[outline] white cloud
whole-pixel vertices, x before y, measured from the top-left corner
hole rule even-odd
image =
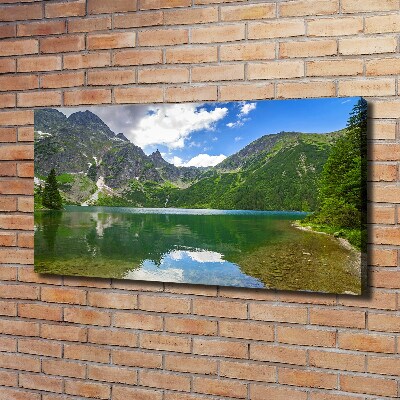
[[[183,159],[177,156],[173,156],[173,158],[172,159],[168,159],[167,161],[175,165],[176,166],[183,166],[184,164],[183,160],[181,160]]]
[[[126,135],[133,143],[143,148],[154,144],[164,145],[170,149],[184,148],[185,140],[188,139],[193,132],[201,130],[214,130],[215,124],[227,115],[228,109],[219,107],[209,111],[203,108],[199,108],[199,104],[175,104],[173,105],[163,104],[149,107],[149,111]]]
[[[198,154],[198,155],[194,157],[186,163],[185,162],[184,166],[206,167],[210,166],[214,166],[223,161],[226,157],[225,155],[221,154],[217,156],[213,156],[206,154]]]
[[[235,142],[239,142],[238,141],[242,140],[242,137],[238,136],[234,138]]]
[[[241,107],[240,112],[238,115],[239,117],[242,116],[249,114],[251,111],[255,109],[257,104],[255,103],[243,103]]]
[[[248,118],[244,117],[250,113],[250,112],[256,108],[257,104],[255,103],[249,103],[243,102],[241,104],[239,113],[235,116],[237,116],[237,120],[234,122],[230,122],[225,125],[229,128],[238,128],[244,125],[244,123],[250,120],[250,118]]]

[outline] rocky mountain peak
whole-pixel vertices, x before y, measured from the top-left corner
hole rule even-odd
[[[129,141],[123,133],[121,132],[122,133],[118,133],[116,136],[116,138],[120,139],[124,141],[129,142]]]
[[[69,116],[67,120],[68,124],[73,126],[76,128],[80,127],[87,131],[94,133],[103,133],[110,137],[114,137],[115,135],[113,131],[95,114],[88,110],[84,111],[79,111],[74,113]]]
[[[160,168],[169,164],[168,162],[164,160],[159,150],[157,149],[156,151],[151,154],[150,154],[149,158],[151,159],[153,163],[156,168]]]

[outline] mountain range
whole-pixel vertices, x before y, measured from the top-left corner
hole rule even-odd
[[[148,155],[139,147],[129,141],[123,133],[115,133],[96,115],[90,111],[76,112],[67,117],[56,109],[35,109],[35,186],[42,185],[53,167],[56,171],[58,184],[65,204],[98,205],[142,207],[166,207],[312,211],[317,207],[317,183],[331,147],[342,131],[322,134],[314,133],[287,132],[265,135],[249,144],[214,167],[201,168],[193,167],[178,167],[166,161],[158,150]]]

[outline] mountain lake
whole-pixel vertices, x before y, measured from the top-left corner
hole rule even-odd
[[[39,273],[154,281],[200,284],[254,288],[267,288],[354,294],[361,294],[360,263],[358,252],[329,235],[300,229],[294,225],[294,221],[303,219],[307,214],[298,212],[193,209],[98,207],[67,206],[61,211],[35,211],[35,271]]]

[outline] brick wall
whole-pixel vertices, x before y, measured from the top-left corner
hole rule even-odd
[[[296,0],[292,1],[188,0],[151,0],[27,1],[3,0],[0,9],[0,258],[0,400],[132,399],[143,400],[289,399],[294,400],[349,400],[398,398],[399,394],[400,352],[400,282],[399,257],[400,190],[399,179],[400,142],[399,57],[400,0]],[[33,271],[33,108],[41,106],[282,98],[365,95],[370,105],[370,206],[369,287],[367,296],[356,297],[122,281],[37,276]]]

